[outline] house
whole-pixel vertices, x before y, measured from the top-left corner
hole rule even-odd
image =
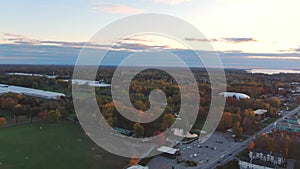
[[[249,158],[241,158],[239,161],[239,163],[240,169],[275,169],[275,168],[274,164],[270,163],[271,162],[266,162],[258,160],[254,160]]]
[[[129,130],[122,128],[115,127],[112,129],[118,133],[128,136],[133,136],[134,134],[133,130]]]
[[[283,131],[292,133],[296,133],[300,132],[300,125],[296,125],[284,122],[276,122],[278,123],[274,123],[273,129],[277,131]]]
[[[253,149],[249,151],[248,157],[240,158],[239,163],[240,168],[243,169],[274,169],[279,167],[277,166],[282,166],[285,162],[285,160],[282,154],[278,153],[275,153],[257,149]]]
[[[290,123],[288,124],[300,125],[300,121],[296,116],[292,116],[294,117],[287,118],[281,121],[283,122]]]
[[[149,167],[148,166],[134,165],[127,168],[128,169],[149,169]]]
[[[261,118],[259,119],[264,119],[265,117],[266,112],[267,114],[267,110],[261,109],[256,110],[254,111],[256,119]]]
[[[267,162],[270,162],[275,165],[280,165],[284,164],[285,161],[283,155],[279,153],[275,153],[262,150],[257,149],[253,149],[249,151],[249,158],[252,159],[259,160]]]
[[[162,153],[163,156],[174,159],[179,152],[179,149],[175,149],[170,147],[164,146],[161,147],[156,150],[161,153]]]
[[[283,131],[295,133],[300,132],[300,120],[295,116],[290,118],[284,119],[282,121],[275,123],[274,124],[273,128],[278,131]]]

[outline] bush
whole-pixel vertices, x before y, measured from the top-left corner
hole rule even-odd
[[[0,117],[0,126],[5,126],[6,124],[6,118],[4,117]]]
[[[48,121],[52,123],[54,123],[58,121],[61,116],[61,112],[58,110],[51,110],[48,112],[48,116],[46,117],[48,117]]]

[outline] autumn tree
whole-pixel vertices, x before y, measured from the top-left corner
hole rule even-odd
[[[137,165],[140,160],[138,158],[132,157],[130,160],[129,165],[132,166]]]
[[[249,150],[253,149],[255,147],[255,143],[252,141],[251,140],[247,148]]]
[[[50,110],[48,113],[48,117],[47,117],[49,122],[54,123],[58,121],[61,116],[61,112],[60,111],[56,109],[57,110]]]
[[[232,114],[232,122],[233,124],[237,122],[241,123],[242,118],[240,114]]]
[[[242,126],[246,133],[251,134],[251,133],[253,130],[256,124],[255,115],[254,111],[251,109],[245,109],[244,112],[244,117],[242,121]]]
[[[240,122],[235,122],[232,129],[234,135],[237,135],[235,136],[240,137],[243,131],[243,129],[240,125]]]
[[[114,126],[118,121],[117,115],[118,113],[115,106],[113,102],[109,102],[102,106],[102,108],[101,112],[106,121],[110,126]]]
[[[232,113],[228,112],[224,112],[222,116],[221,120],[218,126],[218,129],[223,130],[225,130],[231,128],[233,124],[232,123]]]
[[[163,128],[165,130],[171,126],[175,121],[175,116],[173,114],[169,113],[167,114],[163,117],[162,129]]]
[[[276,97],[270,97],[272,98],[268,98],[270,99],[268,100],[271,106],[278,108],[279,108],[281,103],[280,99],[279,99]]]
[[[0,117],[0,126],[5,126],[6,124],[6,118],[4,117]]]
[[[242,126],[244,129],[246,133],[250,134],[251,131],[252,133],[253,129],[253,121],[248,117],[246,117],[243,119]]]

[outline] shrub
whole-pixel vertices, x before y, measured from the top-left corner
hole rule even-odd
[[[61,116],[61,112],[58,110],[51,110],[48,112],[48,116],[46,117],[48,117],[48,121],[52,123],[54,123],[58,121]]]
[[[0,126],[5,126],[6,124],[6,118],[4,117],[0,117]]]

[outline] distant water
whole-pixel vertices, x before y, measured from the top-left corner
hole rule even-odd
[[[268,74],[272,75],[272,74],[287,73],[300,73],[300,70],[284,69],[251,69],[249,70],[245,70],[249,73],[259,73]]]

